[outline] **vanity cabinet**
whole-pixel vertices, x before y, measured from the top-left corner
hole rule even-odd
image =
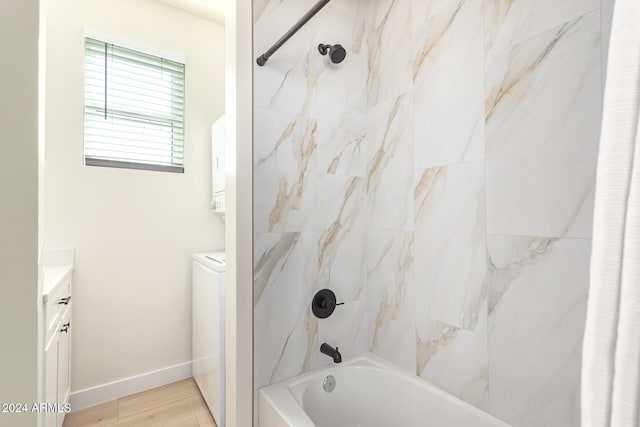
[[[65,415],[70,409],[68,405],[70,392],[70,366],[72,319],[71,313],[72,287],[72,268],[68,266],[45,267],[45,283],[43,295],[43,346],[42,395],[40,412],[41,414],[43,427],[62,427]]]

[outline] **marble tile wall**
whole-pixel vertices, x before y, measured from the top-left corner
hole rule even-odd
[[[596,160],[601,110],[600,32],[599,12],[594,11],[531,38],[512,47],[488,56],[486,64],[486,130],[488,231],[492,234],[590,238],[593,204]]]
[[[364,142],[368,126],[367,84],[368,64],[365,22],[369,13],[366,0],[333,2],[323,10],[273,56],[263,68],[255,65],[254,80],[254,338],[255,355],[254,372],[254,390],[333,362],[319,352],[320,343],[327,342],[339,347],[344,358],[368,350],[366,240],[368,217],[367,208],[367,149]],[[262,0],[254,2],[254,41],[256,57],[268,48],[316,2],[311,0],[281,1]],[[314,293],[321,288],[331,288],[343,303],[329,319],[317,319],[311,314],[310,305]],[[337,67],[317,52],[318,43],[342,43],[349,53],[344,63]],[[378,182],[383,189],[392,185],[393,176],[382,176]],[[395,144],[395,140],[381,138],[381,143]]]
[[[594,188],[602,99],[600,9],[597,1],[562,2],[571,9],[551,8],[545,13],[551,26],[540,23],[534,35],[501,48],[496,44],[489,48],[485,67],[486,183],[487,193],[488,259],[487,290],[488,294],[489,410],[514,426],[578,426],[581,348],[586,309]],[[485,11],[485,23],[494,35],[508,30],[496,29],[496,20]],[[519,39],[513,29],[508,39]]]
[[[490,235],[488,241],[489,265],[489,333],[488,337],[490,412],[514,426],[579,426],[581,346],[586,311],[590,239],[508,236]]]
[[[488,410],[490,393],[487,327],[486,254],[486,215],[484,85],[484,37],[483,0],[443,0],[432,3],[413,0],[412,29],[414,122],[413,135],[416,154],[414,161],[414,257],[416,290],[414,326],[416,345],[416,374],[434,384],[484,410]]]
[[[332,362],[319,353],[320,342],[338,345],[345,357],[368,350],[518,427],[578,425],[580,350],[587,292],[593,198],[602,90],[599,0],[335,0],[323,10],[262,67],[255,67],[254,220],[255,388],[259,388]],[[315,1],[254,0],[254,42],[257,56],[304,14]],[[329,319],[316,320],[308,308],[314,292],[329,286],[343,303]],[[342,43],[348,52],[346,61],[336,67],[316,52],[320,43]]]
[[[413,233],[400,231],[386,231],[380,230],[371,232],[368,237],[367,264],[367,322],[369,326],[369,337],[370,349],[387,360],[410,372],[415,372],[416,360],[415,355],[416,343],[414,329],[415,308],[414,304],[416,291],[413,266],[414,261],[413,257],[414,249]]]

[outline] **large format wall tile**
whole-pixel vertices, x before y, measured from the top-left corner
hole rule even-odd
[[[318,202],[316,214],[317,218],[316,223],[320,231],[333,231],[358,229],[365,230],[367,226],[366,189],[367,180],[363,178],[342,176],[326,174],[319,174],[318,183]]]
[[[255,134],[259,135],[254,144],[254,224],[255,232],[296,232],[317,230],[317,148],[316,137],[317,121],[303,117],[256,108],[255,113]]]
[[[320,180],[319,193],[318,215],[320,232],[311,234],[315,247],[313,262],[314,280],[315,289],[329,288],[333,290],[341,301],[351,301],[358,300],[366,287],[365,266],[365,253],[366,213],[365,190],[366,180],[362,178],[356,178],[331,175],[323,175]]]
[[[346,105],[335,101],[333,105],[328,105],[321,113],[322,118],[318,130],[318,166],[321,173],[360,177],[366,177],[366,144],[365,140],[367,109],[349,94],[345,97],[336,94],[336,100],[346,99]]]
[[[416,374],[447,391],[484,410],[488,409],[489,387],[488,356],[486,335],[481,335],[454,327],[428,318],[427,310],[421,311],[416,307]]]
[[[318,319],[318,342],[316,350],[319,366],[329,366],[334,364],[333,360],[327,356],[322,354],[319,349],[322,343],[326,343],[334,347],[338,347],[343,359],[344,360],[369,349],[368,334],[368,326],[366,315],[366,294],[363,294],[361,299],[356,301],[347,302],[342,305],[337,306],[334,312],[330,317],[323,319]]]
[[[374,229],[397,230],[411,230],[413,226],[413,145],[411,130],[412,116],[412,101],[410,95],[403,95],[388,103],[377,106],[369,112],[366,138],[368,151],[367,182],[367,191],[368,207],[370,215],[370,228]]]
[[[486,84],[487,184],[488,233],[497,234],[544,236],[590,237],[595,181],[595,175],[601,112],[600,28],[599,13],[593,12],[522,43],[513,48],[487,58]]]
[[[313,35],[316,30],[317,21],[313,19],[272,56],[264,66],[259,66],[254,62],[254,103],[256,107],[271,109],[294,114],[301,114],[310,117],[314,116],[317,110],[317,97],[320,60],[317,47],[313,45]],[[312,3],[308,0],[300,1],[266,1],[254,2],[254,58],[262,54],[268,49],[298,20],[307,12]]]
[[[486,49],[488,53],[494,53],[514,45],[526,39],[579,17],[599,7],[600,0],[485,0],[484,13],[486,32]]]
[[[368,64],[367,87],[367,95],[368,105],[372,106],[390,101],[409,90],[411,86],[411,54],[412,50],[411,33],[411,2],[406,0],[379,0],[374,2],[368,1],[367,32]]]
[[[415,372],[414,294],[415,288],[413,265],[413,236],[411,232],[373,231],[369,233],[367,244],[367,256],[368,316],[370,350],[409,372]]]
[[[315,291],[325,288],[333,290],[339,300],[343,302],[348,302],[361,299],[366,288],[365,265],[365,230],[342,230],[333,234],[332,229],[322,233],[308,233],[314,247],[308,262],[313,271],[313,286]]]
[[[365,265],[365,230],[343,230],[335,234],[330,230],[323,233],[312,233],[315,248],[314,253],[315,257],[312,261],[315,272],[314,283],[314,289],[319,290],[325,288],[333,289],[340,301],[353,301],[361,298],[366,288]]]
[[[449,1],[445,7],[429,19],[424,18],[432,3],[419,0],[413,0],[413,15],[421,18],[413,22],[413,40],[414,120],[415,168],[420,169],[472,160],[484,159],[484,59],[482,15],[482,0],[465,0]]]
[[[254,363],[254,387],[258,388],[296,375],[314,368],[313,353],[317,346],[318,325],[316,319],[310,315],[309,305],[313,295],[313,282],[309,276],[311,269],[305,261],[313,251],[313,247],[303,233],[269,233],[256,235],[254,249],[254,344],[256,357]]]
[[[482,161],[442,167],[423,170],[416,176],[415,195],[415,252],[416,300],[420,306],[427,307],[431,317],[459,328],[481,331],[486,315],[486,298],[484,284],[486,265],[486,235],[484,193],[484,166]]]
[[[332,2],[317,16],[318,28],[314,40],[314,50],[320,59],[317,101],[318,107],[317,115],[319,122],[318,134],[319,156],[319,170],[323,173],[362,177],[366,176],[366,158],[364,148],[364,134],[366,126],[367,103],[366,96],[366,81],[368,60],[365,25],[368,7],[368,0],[356,0],[344,2]],[[327,56],[321,57],[316,48],[320,44],[342,44],[348,54],[341,64],[333,64]]]
[[[345,358],[368,349],[402,368],[519,427],[577,427],[580,351],[584,314],[601,97],[599,0],[354,0],[330,3],[263,67],[255,67],[254,208],[255,256],[254,279],[255,389],[333,362],[318,351],[322,341],[339,347]],[[256,55],[261,53],[312,6],[317,0],[254,0]],[[334,290],[341,304],[329,319],[315,319],[309,308],[314,292],[325,287]],[[319,43],[341,43],[348,52],[343,64],[332,64],[316,50]],[[487,227],[492,235],[487,264]]]
[[[490,264],[488,275],[489,303],[489,326],[490,412],[517,427],[579,427],[579,395],[581,350],[588,290],[590,239],[561,239],[489,236],[488,245]]]
[[[307,371],[327,362],[319,353],[319,339],[339,345],[345,357],[368,348],[368,326],[365,321],[366,300],[365,241],[367,223],[366,194],[368,157],[364,145],[367,122],[368,31],[365,25],[369,9],[369,0],[330,3],[270,59],[264,67],[255,67],[254,100],[254,220],[255,246],[254,291],[255,297],[254,342],[256,354],[254,386],[258,388]],[[254,44],[257,57],[276,40],[314,4],[316,0],[286,1],[256,0],[254,4]],[[309,312],[314,291],[325,287],[332,288],[344,303],[331,318],[320,322]],[[318,43],[341,44],[347,49],[347,57],[342,64],[333,64],[318,52]]]
[[[420,33],[426,30],[424,26],[427,22],[427,21],[444,10],[453,7],[462,3],[467,0],[433,0],[429,1],[417,0],[411,0],[412,9],[411,10],[411,21],[412,25],[411,29],[414,36],[422,37],[425,35]],[[413,44],[420,43],[420,39],[413,41]]]

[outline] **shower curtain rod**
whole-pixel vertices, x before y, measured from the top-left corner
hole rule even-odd
[[[259,66],[263,66],[272,55],[283,45],[316,14],[327,4],[332,0],[321,0],[313,6],[310,11],[305,14],[298,22],[277,41],[263,54],[258,57],[256,61]]]

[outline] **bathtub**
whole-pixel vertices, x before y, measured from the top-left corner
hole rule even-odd
[[[259,395],[259,413],[260,427],[509,427],[509,425],[417,377],[407,374],[371,353],[365,353],[346,362],[300,376],[287,381],[262,388]],[[334,377],[334,389],[328,393],[324,388],[324,382],[330,390],[331,379],[324,381],[330,375]]]

